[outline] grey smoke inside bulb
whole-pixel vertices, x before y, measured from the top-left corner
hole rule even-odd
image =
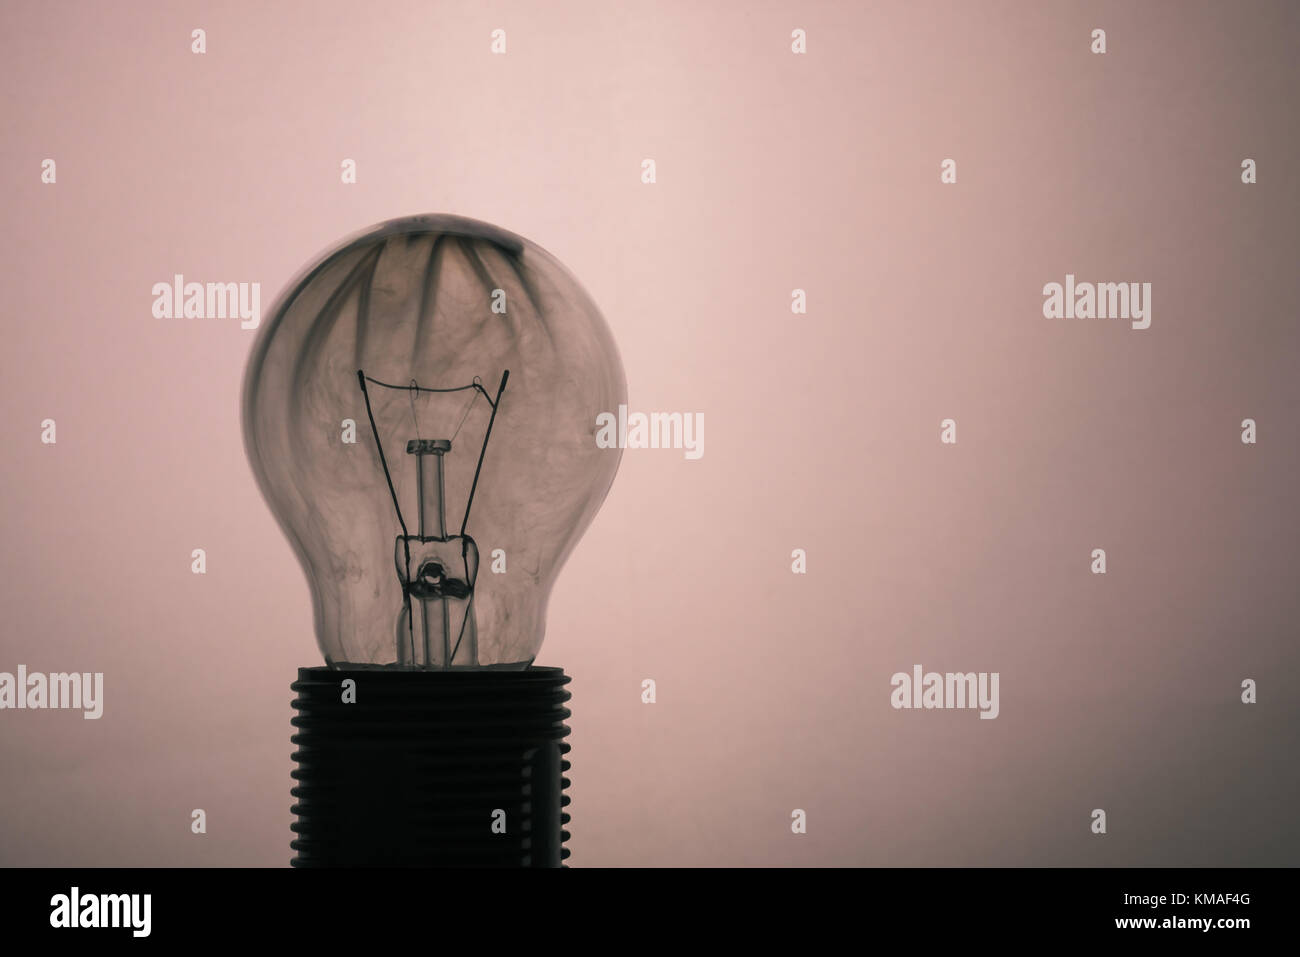
[[[418,669],[527,667],[536,656],[545,633],[546,607],[556,574],[605,499],[622,453],[595,445],[596,417],[626,403],[626,381],[612,334],[590,298],[559,262],[535,244],[485,223],[453,216],[420,216],[385,223],[335,248],[291,283],[262,324],[244,379],[243,424],[247,453],[260,487],[305,570],[312,591],[316,638],[330,666]]]

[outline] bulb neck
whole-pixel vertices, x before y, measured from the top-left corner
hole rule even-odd
[[[418,534],[422,539],[428,537],[445,540],[447,535],[443,456],[451,450],[450,440],[435,439],[413,440],[408,441],[407,452],[415,457],[417,470],[418,510]]]
[[[441,672],[300,668],[294,690],[294,767],[294,867],[384,866],[437,866],[558,867],[567,856],[567,759],[568,676],[559,668]]]

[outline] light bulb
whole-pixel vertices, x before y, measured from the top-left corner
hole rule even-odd
[[[430,215],[390,221],[344,242],[306,270],[275,303],[253,348],[244,383],[243,424],[247,452],[259,484],[307,574],[313,600],[315,633],[327,664],[336,669],[456,670],[525,669],[532,663],[544,638],[548,597],[562,564],[598,510],[613,481],[622,452],[596,446],[597,416],[627,402],[624,372],[612,334],[589,296],[557,260],[536,245],[494,226],[454,216]]]

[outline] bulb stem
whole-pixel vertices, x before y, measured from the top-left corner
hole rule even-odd
[[[432,537],[442,540],[446,540],[444,474],[443,451],[416,452],[418,501],[418,536],[423,539]],[[431,455],[436,462],[425,463]]]
[[[447,541],[446,520],[444,453],[450,450],[450,443],[443,440],[425,441],[416,440],[408,446],[416,457],[417,477],[418,535],[423,540]],[[422,640],[423,662],[428,667],[434,660],[435,643],[441,645],[441,662],[444,667],[450,667],[452,651],[450,644],[450,610],[447,597],[432,599],[420,599],[420,628]],[[440,611],[440,626],[436,617]]]

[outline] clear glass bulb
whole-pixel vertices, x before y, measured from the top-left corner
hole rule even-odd
[[[544,638],[547,601],[560,567],[604,501],[620,462],[621,450],[596,447],[597,416],[626,403],[626,379],[612,334],[589,296],[557,260],[536,245],[491,225],[454,216],[416,216],[383,224],[330,251],[289,286],[263,322],[243,382],[243,425],[247,454],[265,496],[306,571],[313,597],[315,631],[327,664],[341,668],[523,668],[532,663]]]

